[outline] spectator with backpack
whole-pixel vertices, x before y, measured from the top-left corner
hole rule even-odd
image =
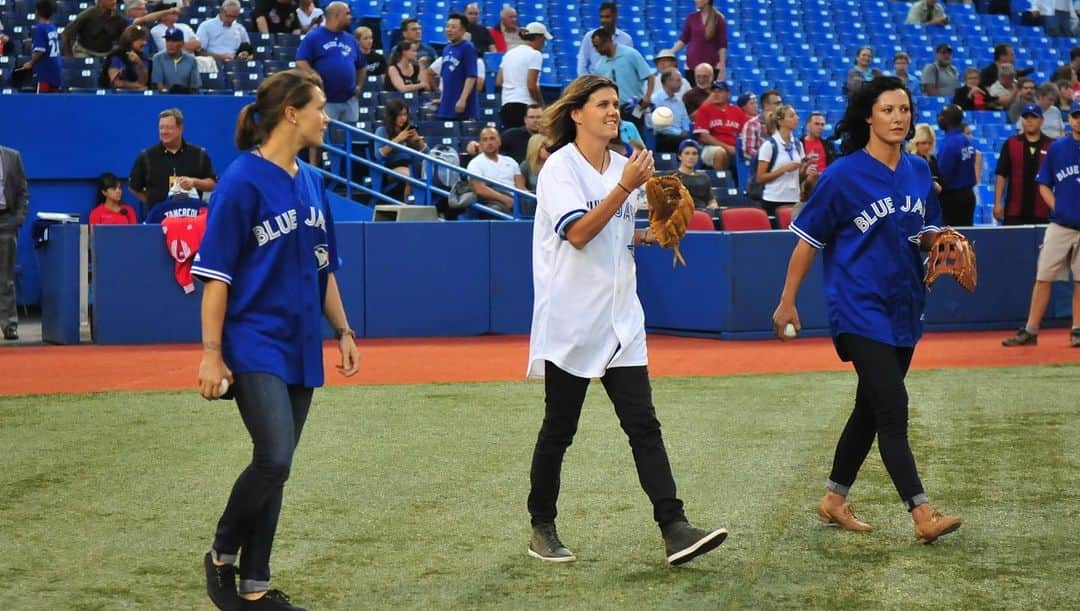
[[[796,205],[799,201],[801,179],[807,176],[817,176],[817,165],[811,161],[816,161],[805,155],[802,143],[794,134],[800,118],[790,105],[781,105],[767,116],[767,120],[772,134],[762,145],[759,152],[756,173],[756,182],[763,186],[761,205],[770,216],[775,215],[777,207],[785,205]]]

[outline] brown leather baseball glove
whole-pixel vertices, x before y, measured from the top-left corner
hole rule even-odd
[[[649,205],[649,225],[658,244],[665,248],[674,248],[673,268],[679,261],[686,267],[686,263],[679,250],[679,242],[685,234],[695,209],[693,200],[689,192],[677,176],[668,175],[651,177],[646,184],[646,194]]]
[[[975,290],[977,282],[977,270],[975,254],[972,246],[965,236],[951,228],[946,227],[937,233],[930,247],[925,279],[925,283],[929,290],[938,277],[945,275],[953,276],[961,287],[970,292]]]

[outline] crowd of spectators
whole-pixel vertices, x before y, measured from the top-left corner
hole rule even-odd
[[[373,122],[378,134],[410,149],[425,150],[423,126],[433,121],[491,123],[497,128],[462,138],[460,151],[468,158],[486,158],[490,165],[510,167],[490,155],[501,155],[513,161],[529,190],[543,161],[539,124],[545,102],[541,86],[545,46],[554,36],[542,22],[519,25],[515,8],[503,6],[496,23],[482,23],[480,4],[470,2],[446,18],[443,41],[427,38],[419,18],[403,17],[385,56],[376,32],[364,25],[356,28],[347,3],[312,0],[256,0],[251,16],[244,16],[239,0],[223,0],[216,15],[193,27],[179,20],[182,4],[160,4],[151,13],[144,0],[128,0],[121,11],[116,0],[98,0],[57,33],[50,0],[38,1],[33,54],[22,68],[33,70],[35,92],[62,91],[60,56],[101,57],[100,87],[178,93],[200,92],[208,71],[220,70],[223,62],[242,62],[256,57],[250,32],[297,36],[296,65],[319,72],[326,88],[331,117],[350,123],[358,121],[358,101],[371,75],[377,77],[375,98],[387,118]],[[675,156],[682,176],[684,156],[744,189],[748,196],[767,207],[798,202],[802,182],[821,173],[836,154],[836,144],[828,139],[826,115],[816,109],[784,106],[781,90],[733,91],[728,76],[728,19],[710,0],[695,0],[695,10],[682,17],[682,29],[669,47],[651,52],[652,66],[627,30],[620,28],[617,2],[600,3],[596,23],[585,25],[577,56],[577,73],[606,75],[620,87],[621,135],[612,147],[625,152],[645,146]],[[1039,108],[1041,133],[1056,139],[1064,133],[1065,115],[1079,86],[1080,47],[1076,47],[1049,82],[1036,82],[1010,43],[993,46],[991,62],[982,67],[954,62],[952,45],[939,43],[933,61],[919,68],[907,52],[894,52],[891,71],[878,66],[872,46],[859,47],[838,93],[849,95],[880,74],[896,74],[914,94],[947,99],[948,142],[959,128],[963,135],[965,112],[1000,111],[1002,118],[1021,132],[1033,106]],[[1040,19],[1050,33],[1065,32],[1076,13],[1053,0],[1033,3],[1028,16]],[[948,4],[934,0],[911,2],[906,23],[932,28],[949,23]],[[479,98],[488,88],[483,53],[502,53],[494,79],[499,115],[481,117]],[[969,188],[946,161],[946,191]],[[478,195],[498,209],[507,208],[497,191],[480,187]],[[393,104],[379,92],[418,96],[422,104]],[[383,182],[387,193],[407,198],[408,184],[390,179]],[[409,156],[401,150],[378,145],[376,159]],[[653,125],[652,110],[670,109],[671,123]],[[417,174],[422,169],[412,161],[392,166],[396,172]],[[737,184],[741,162],[749,184]],[[800,126],[799,113],[807,113],[806,126]],[[685,52],[684,71],[680,71],[679,54]],[[492,136],[500,143],[490,153]],[[979,168],[969,173],[978,182]]]

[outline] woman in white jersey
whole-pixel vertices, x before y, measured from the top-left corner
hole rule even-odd
[[[647,231],[634,229],[634,216],[640,188],[654,172],[652,154],[636,150],[629,159],[609,150],[606,144],[619,134],[620,118],[617,86],[607,78],[590,75],[575,79],[544,115],[544,129],[552,153],[538,177],[533,243],[534,305],[528,376],[545,379],[545,415],[534,451],[528,504],[533,530],[528,553],[532,557],[555,562],[574,561],[575,557],[559,540],[555,526],[562,459],[574,436],[590,378],[601,378],[623,428],[629,438],[640,483],[653,504],[653,515],[662,532],[669,564],[680,565],[718,546],[728,534],[725,529],[701,530],[689,525],[679,500],[652,401],[648,374],[643,311],[637,297],[633,246],[653,241]]]

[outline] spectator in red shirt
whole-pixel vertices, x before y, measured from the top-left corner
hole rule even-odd
[[[822,138],[825,127],[825,116],[819,112],[812,112],[806,124],[806,135],[804,139],[804,151],[808,159],[817,166],[817,171],[819,175],[825,171],[831,156],[827,153],[831,148],[831,144],[825,142]]]
[[[89,222],[90,226],[102,224],[137,224],[137,216],[133,207],[121,201],[121,184],[117,176],[111,173],[104,173],[99,177],[97,185],[97,206],[90,212]]]
[[[745,113],[738,107],[730,104],[730,87],[726,81],[718,80],[712,84],[709,97],[697,111],[694,123],[694,134],[703,145],[702,162],[718,170],[727,170],[732,164],[735,158],[735,148],[736,139],[747,119]]]

